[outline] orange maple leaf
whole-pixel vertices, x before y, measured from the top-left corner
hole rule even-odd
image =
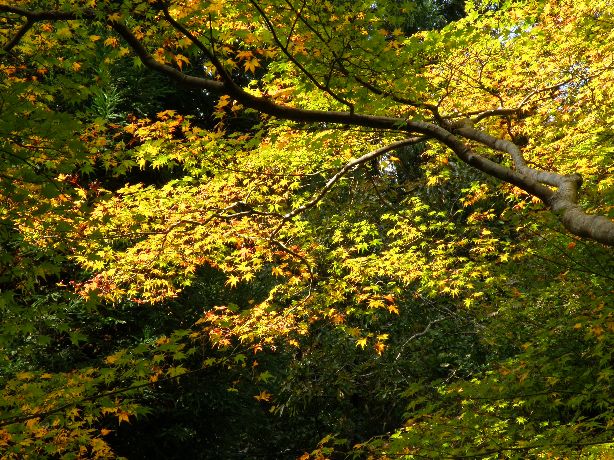
[[[263,401],[268,402],[271,400],[272,395],[268,392],[266,390],[262,390],[258,395],[254,396],[255,399],[259,401]]]

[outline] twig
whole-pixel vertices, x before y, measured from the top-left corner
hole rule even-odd
[[[287,47],[283,45],[276,32],[275,29],[270,20],[260,5],[254,0],[249,0],[252,5],[256,8],[265,23],[266,27],[272,35],[273,39],[284,54],[293,64],[297,66],[302,73],[319,89],[330,95],[331,97],[349,108],[350,115],[354,113],[354,105],[346,99],[337,94],[327,85],[323,85],[290,53]]]
[[[272,239],[288,221],[294,217],[315,206],[342,177],[355,167],[365,163],[382,155],[390,151],[398,149],[402,147],[423,141],[425,137],[413,137],[392,143],[386,146],[366,154],[349,162],[332,177],[327,182],[323,188],[318,192],[314,198],[307,203],[291,211],[284,215],[282,221],[276,229],[271,234]]]

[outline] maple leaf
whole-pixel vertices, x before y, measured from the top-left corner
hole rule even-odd
[[[244,65],[244,69],[247,71],[255,72],[256,68],[261,66],[257,58],[253,57],[245,62]]]
[[[240,279],[239,277],[235,275],[230,275],[232,276],[229,276],[225,284],[228,286],[231,286],[232,288],[236,287]]]
[[[158,48],[153,54],[153,56],[154,60],[160,64],[166,64],[166,57],[165,59],[166,54],[166,50],[163,48]]]
[[[376,309],[379,308],[385,308],[386,305],[385,304],[383,300],[378,298],[371,298],[368,302],[369,309],[370,308]]]
[[[25,423],[28,428],[31,429],[38,423],[40,419],[39,417],[34,417],[36,418],[31,418],[28,420]]]
[[[226,106],[230,104],[231,100],[229,96],[225,95],[223,96],[221,96],[218,102],[215,107],[218,109],[221,109]]]
[[[271,400],[272,396],[268,391],[264,390],[257,395],[253,398],[259,401],[269,402]]]
[[[253,53],[250,51],[241,51],[236,54],[236,56],[237,58],[243,60],[251,60],[253,57]]]
[[[103,42],[105,46],[110,46],[115,48],[115,47],[119,46],[119,42],[117,38],[112,36],[110,37],[109,37]]]
[[[167,120],[175,116],[176,112],[175,110],[167,110],[159,112],[155,115],[161,120]]]
[[[184,63],[188,65],[190,64],[190,63],[189,59],[185,56],[180,54],[178,54],[173,57],[173,58],[177,64],[177,65],[181,71]]]

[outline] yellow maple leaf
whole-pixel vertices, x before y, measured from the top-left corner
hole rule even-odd
[[[230,104],[230,97],[226,95],[222,96],[221,96],[218,102],[215,107],[218,109],[221,109],[226,106]]]
[[[253,59],[247,60],[244,64],[244,68],[246,71],[250,71],[255,72],[256,68],[261,66],[260,65],[258,59],[254,57]]]
[[[162,111],[156,114],[157,117],[162,120],[167,120],[170,118],[174,117],[176,113],[176,111],[172,110],[164,110],[166,111]]]
[[[276,50],[273,48],[269,48],[265,49],[261,49],[257,52],[266,58],[271,58],[275,57],[276,53]]]
[[[245,60],[249,60],[253,58],[253,53],[250,51],[239,51],[236,56],[238,59]]]
[[[384,308],[385,306],[384,300],[376,298],[371,298],[368,302],[368,307],[371,308],[375,309],[378,308]]]
[[[356,343],[356,346],[360,346],[363,350],[364,349],[367,343],[367,338],[360,338],[362,339],[358,339]]]
[[[268,392],[266,390],[262,390],[258,395],[254,396],[254,399],[261,401],[269,402],[271,399],[272,395]]]
[[[107,356],[105,359],[105,363],[109,364],[113,364],[117,363],[122,356],[123,354],[124,353],[120,351],[112,355]]]
[[[130,414],[129,413],[124,411],[121,411],[117,413],[119,423],[121,424],[122,420],[123,421],[130,423],[129,418]]]
[[[231,275],[225,283],[227,286],[236,287],[238,282],[240,281],[239,277],[235,276],[236,275]]]
[[[115,37],[109,37],[103,42],[105,46],[117,47],[119,44],[119,42],[117,38]]]
[[[32,418],[26,421],[26,426],[31,429],[33,426],[37,424],[40,419],[41,418],[35,417],[37,418]]]
[[[171,342],[170,338],[169,338],[165,336],[162,336],[155,341],[155,342],[158,346],[167,344]]]
[[[33,376],[34,374],[30,372],[18,372],[16,376],[17,376],[17,379],[22,380],[30,380]]]
[[[596,325],[590,329],[593,334],[597,337],[601,336],[603,334],[604,330],[600,325]]]
[[[166,61],[165,56],[166,52],[163,48],[159,48],[153,53],[153,57],[155,61],[161,64],[166,64]]]
[[[182,70],[183,65],[184,63],[188,65],[190,64],[190,63],[189,59],[185,56],[180,54],[178,54],[174,56],[174,60],[175,60],[180,70]]]

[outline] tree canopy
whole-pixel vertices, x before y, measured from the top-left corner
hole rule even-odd
[[[20,0],[0,3],[0,274],[0,452],[7,458],[315,458],[609,458],[614,444],[613,296],[614,196],[614,9],[608,0],[467,1],[221,0],[143,1]]]

